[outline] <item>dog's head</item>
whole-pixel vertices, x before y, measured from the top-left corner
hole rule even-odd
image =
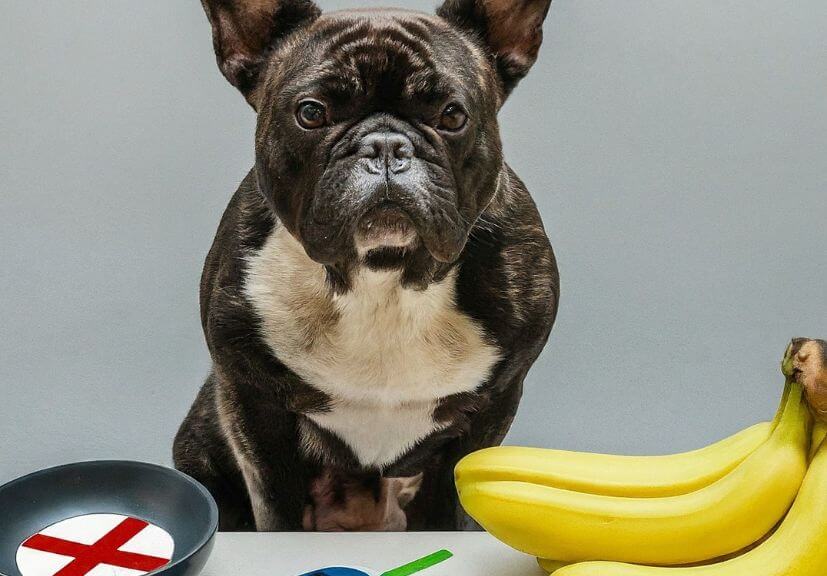
[[[542,24],[552,0],[446,0],[435,15],[401,10],[342,11],[323,14],[311,0],[202,0],[212,26],[219,68],[258,113],[256,141],[256,176],[263,195],[290,233],[301,242],[309,256],[344,277],[358,263],[376,267],[403,267],[407,282],[424,286],[462,253],[472,226],[498,189],[504,170],[496,115],[505,98],[534,63],[542,40]]]

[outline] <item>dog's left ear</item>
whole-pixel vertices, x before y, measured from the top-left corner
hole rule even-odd
[[[201,0],[203,6],[212,27],[213,43],[220,70],[230,83],[240,90],[252,107],[257,109],[257,89],[260,84],[270,51],[282,40],[298,29],[312,23],[322,12],[312,0]]]
[[[505,96],[509,94],[514,87],[527,73],[536,60],[543,37],[542,27],[552,0],[445,0],[444,4],[437,10],[437,15],[458,27],[477,36],[486,44],[494,58]]]

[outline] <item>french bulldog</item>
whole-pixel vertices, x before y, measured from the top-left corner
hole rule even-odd
[[[201,322],[214,365],[173,443],[175,466],[205,484],[219,504],[222,530],[455,530],[475,527],[459,506],[453,483],[453,467],[465,454],[501,443],[515,416],[526,374],[546,342],[557,313],[559,281],[555,258],[537,209],[524,184],[504,161],[497,116],[505,100],[536,61],[551,0],[446,0],[433,15],[399,8],[324,12],[311,0],[202,0],[212,31],[219,69],[256,112],[255,163],[228,204],[204,267],[201,288]]]

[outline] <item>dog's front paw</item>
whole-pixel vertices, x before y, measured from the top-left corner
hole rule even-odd
[[[355,476],[325,468],[320,476],[312,481],[309,492],[310,502],[305,507],[303,519],[303,528],[307,531],[405,531],[407,527],[407,519],[404,509],[414,498],[422,483],[422,474],[408,478],[390,478]]]

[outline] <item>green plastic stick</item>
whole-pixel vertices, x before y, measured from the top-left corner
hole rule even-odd
[[[452,557],[453,555],[449,550],[441,550],[432,554],[399,567],[383,573],[381,576],[409,576],[416,573],[431,567]]]

